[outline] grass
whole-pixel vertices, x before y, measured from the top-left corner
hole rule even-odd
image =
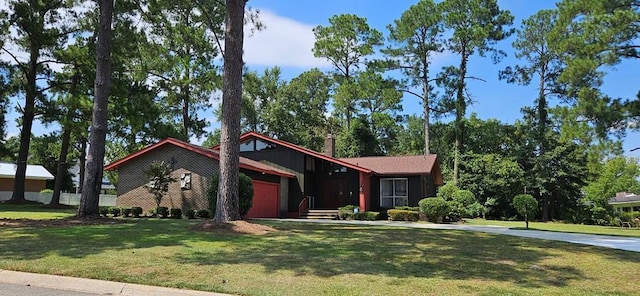
[[[189,227],[196,220],[143,219],[126,219],[126,224],[33,228],[0,228],[0,268],[4,269],[73,276],[246,295],[636,295],[640,292],[635,280],[640,266],[640,257],[637,253],[550,241],[459,231],[280,222],[262,222],[280,230],[266,235],[225,235],[191,231]],[[4,207],[0,212],[0,218],[6,214]]]
[[[14,204],[0,203],[0,219],[4,218],[7,219],[32,219],[36,220],[55,219],[61,219],[75,215],[76,211],[75,209],[56,209],[56,210],[44,208],[42,206],[34,204]]]
[[[623,236],[634,237],[640,237],[640,229],[636,228],[627,228],[608,226],[585,225],[560,223],[556,222],[529,222],[529,228],[533,230],[553,231],[560,232],[579,233],[603,235]],[[502,226],[512,228],[525,229],[525,221],[503,221],[495,220],[473,219],[465,219],[465,224],[476,225],[491,225]]]

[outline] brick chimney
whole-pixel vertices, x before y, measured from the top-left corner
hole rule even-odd
[[[325,139],[324,144],[324,154],[331,157],[335,157],[335,138],[332,134],[328,134]]]

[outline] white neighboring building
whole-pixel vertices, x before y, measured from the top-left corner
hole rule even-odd
[[[54,180],[54,177],[47,169],[40,165],[27,165],[25,180],[25,198],[29,200],[39,200],[39,195],[40,191],[46,188],[46,180]],[[5,162],[0,162],[0,200],[7,200],[11,198],[13,191],[14,182],[17,165]]]

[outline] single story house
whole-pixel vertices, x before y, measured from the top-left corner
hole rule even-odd
[[[356,158],[334,158],[335,140],[331,135],[326,138],[324,154],[297,145],[254,132],[248,132],[240,136],[240,170],[252,178],[254,187],[254,201],[247,217],[298,217],[310,209],[334,209],[347,205],[358,205],[361,211],[378,211],[399,206],[417,206],[419,199],[435,195],[437,187],[443,184],[441,172],[436,155],[368,157]],[[172,175],[181,181],[171,185],[161,205],[185,209],[207,209],[206,193],[212,175],[219,171],[219,146],[208,149],[173,139],[166,139],[106,166],[104,170],[117,170],[119,175],[116,187],[117,195],[116,204],[120,206],[140,206],[148,210],[155,207],[154,197],[144,187],[149,180],[143,174],[152,161],[162,160],[171,165]]]
[[[219,152],[191,144],[176,139],[168,138],[105,166],[104,170],[116,170],[118,174],[116,206],[130,207],[139,206],[146,211],[156,208],[155,197],[145,188],[149,181],[144,173],[153,161],[163,161],[171,166],[171,176],[177,180],[169,185],[169,191],[164,197],[160,205],[170,208],[180,208],[184,211],[193,210],[208,209],[207,192],[210,186],[211,178],[214,174],[219,172]],[[254,192],[253,207],[247,215],[248,218],[257,217],[279,217],[286,214],[286,200],[288,196],[288,181],[295,176],[287,172],[246,158],[240,158],[240,171],[250,177],[253,181]]]
[[[289,193],[287,203],[288,217],[297,217],[309,209],[334,209],[347,205],[358,205],[361,211],[380,211],[398,206],[417,206],[420,199],[427,197],[435,196],[437,187],[443,184],[443,181],[437,155],[393,156],[349,158],[335,158],[335,138],[329,134],[325,140],[324,154],[297,145],[254,132],[248,132],[240,136],[240,156],[284,170],[296,176],[289,183]]]
[[[27,165],[25,177],[25,198],[28,200],[39,200],[39,192],[46,188],[46,180],[54,180],[54,177],[47,169],[40,165]],[[12,163],[0,162],[0,200],[6,200],[10,199],[13,193],[14,183],[17,165]]]
[[[615,212],[623,212],[640,211],[640,195],[632,193],[626,192],[617,192],[615,197],[613,197],[609,200],[609,204],[613,207]]]

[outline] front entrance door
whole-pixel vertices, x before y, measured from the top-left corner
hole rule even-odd
[[[330,180],[326,180],[324,181],[322,202],[318,205],[317,206],[328,209],[336,209],[347,204],[349,196],[348,188],[346,180],[336,179],[332,179]]]

